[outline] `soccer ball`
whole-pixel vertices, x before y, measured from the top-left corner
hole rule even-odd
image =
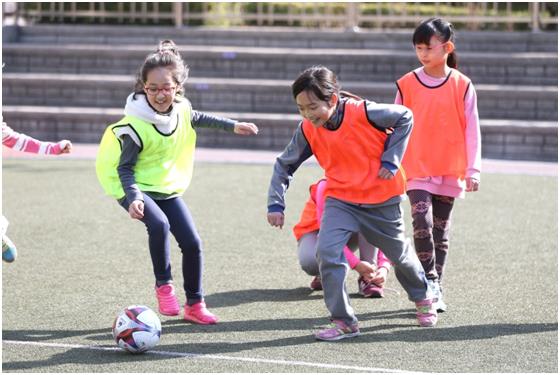
[[[113,336],[118,346],[128,352],[133,353],[141,353],[153,348],[159,343],[161,334],[161,323],[156,313],[146,306],[134,305],[126,308],[118,314],[113,324],[112,331]]]

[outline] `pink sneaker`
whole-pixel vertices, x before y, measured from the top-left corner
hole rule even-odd
[[[381,287],[372,282],[366,282],[361,276],[358,280],[359,292],[359,294],[365,297],[366,298],[383,298],[384,294],[383,287]]]
[[[159,312],[164,315],[170,316],[174,316],[179,315],[180,311],[180,307],[175,293],[175,289],[173,284],[163,284],[163,285],[155,287],[156,295],[158,302],[159,308]]]
[[[436,325],[438,316],[437,311],[434,306],[431,298],[429,298],[424,300],[416,302],[416,306],[417,312],[416,314],[419,325],[423,327],[431,327]]]
[[[360,332],[358,327],[358,323],[353,324],[349,325],[340,320],[332,320],[331,325],[327,328],[320,331],[315,334],[315,338],[318,340],[327,341],[334,341],[354,337],[360,335]]]
[[[318,291],[323,289],[321,280],[320,276],[315,276],[312,280],[310,284],[310,286],[311,290]]]
[[[209,312],[204,301],[202,301],[190,306],[186,304],[184,306],[184,319],[197,324],[208,325],[217,323],[218,319],[215,315]]]

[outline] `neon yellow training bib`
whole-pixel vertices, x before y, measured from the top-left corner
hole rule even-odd
[[[191,123],[190,107],[178,114],[179,118],[177,126],[171,134],[163,134],[152,124],[131,116],[126,116],[116,123],[110,125],[106,128],[100,144],[96,160],[96,171],[98,179],[106,194],[121,200],[125,195],[117,171],[122,149],[121,140],[114,134],[119,127],[128,126],[136,133],[141,143],[141,149],[139,153],[137,163],[134,168],[134,175],[139,189],[144,192],[155,192],[167,194],[183,194],[189,185],[192,177],[196,139],[196,134]]]

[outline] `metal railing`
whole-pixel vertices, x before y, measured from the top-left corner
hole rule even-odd
[[[3,2],[3,21],[25,23],[75,23],[172,25],[176,27],[190,26],[297,26],[321,28],[372,29],[414,27],[419,21],[432,16],[443,16],[458,28],[473,30],[491,29],[514,30],[522,29],[536,31],[550,28],[557,30],[558,21],[557,12],[558,6],[556,2],[529,2],[525,3],[507,2],[443,2],[371,3],[367,2],[323,3],[285,3],[263,2],[251,3],[233,2],[229,3],[211,2],[117,2],[113,3],[97,2]]]

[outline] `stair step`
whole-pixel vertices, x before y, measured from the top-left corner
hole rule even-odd
[[[4,120],[15,129],[41,139],[47,140],[70,139],[75,142],[98,143],[107,124],[117,121],[124,115],[121,108],[52,107],[30,106],[3,106]],[[482,146],[482,156],[486,158],[499,158],[503,159],[557,161],[558,157],[557,143],[558,137],[558,121],[550,121],[481,120]],[[242,121],[252,121],[260,127],[259,135],[255,137],[244,137],[229,133],[212,129],[197,129],[197,144],[203,147],[217,147],[257,149],[282,150],[290,140],[301,118],[299,115],[275,113],[266,114],[259,113],[213,112],[213,114]]]
[[[2,94],[4,105],[43,105],[62,106],[109,107],[124,103],[134,86],[135,77],[122,75],[57,74],[53,73],[4,73],[3,78]],[[186,94],[195,109],[225,111],[275,113],[297,113],[290,89],[291,81],[285,80],[205,78],[190,78],[185,87]],[[558,88],[553,86],[531,86],[493,85],[482,84],[474,86],[477,91],[479,116],[486,119],[553,120],[558,119]],[[350,81],[343,84],[343,89],[368,99],[382,103],[393,103],[395,98],[396,88],[395,83],[371,83]]]
[[[54,43],[59,44],[76,43],[122,45],[138,44],[155,45],[162,39],[172,39],[178,44],[201,45],[218,45],[260,47],[319,48],[390,49],[411,49],[412,29],[382,31],[376,30],[361,30],[357,32],[346,30],[321,30],[301,28],[257,27],[259,28],[243,27],[213,28],[205,27],[188,27],[180,28],[155,26],[67,25],[33,25],[19,28],[19,43]],[[459,53],[468,51],[495,52],[538,51],[557,52],[558,34],[553,32],[532,33],[526,32],[464,31],[460,30],[457,37],[457,45]]]
[[[312,65],[319,64],[327,66],[336,72],[341,82],[352,81],[391,82],[418,66],[418,62],[413,51],[337,49],[316,49],[272,48],[180,46],[180,50],[191,70],[191,76],[206,77],[282,79],[294,80],[301,71]],[[104,45],[74,45],[12,44],[8,43],[3,45],[3,59],[6,64],[4,72],[44,72],[102,74],[134,74],[139,68],[146,55],[153,50],[155,46],[124,45],[117,48]],[[546,85],[557,86],[558,58],[557,53],[540,52],[530,53],[488,53],[466,52],[459,55],[460,70],[472,79],[475,84],[482,82],[489,84]]]

